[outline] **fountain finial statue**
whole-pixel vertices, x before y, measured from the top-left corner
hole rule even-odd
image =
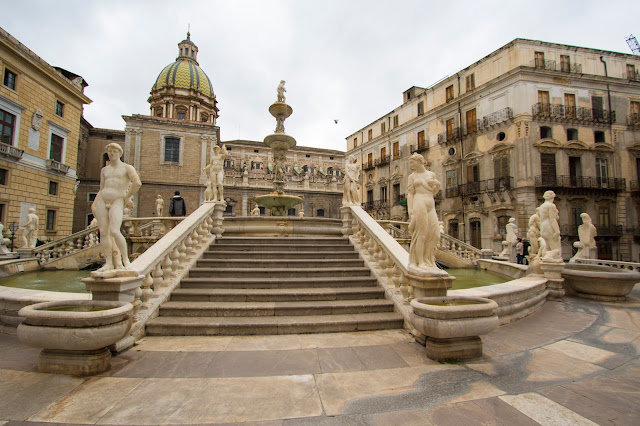
[[[286,91],[285,87],[284,87],[286,82],[283,80],[281,80],[277,88],[277,102],[281,102],[284,103],[286,102],[286,98],[284,94]]]

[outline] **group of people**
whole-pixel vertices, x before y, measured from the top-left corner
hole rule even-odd
[[[516,255],[517,263],[527,265],[529,264],[528,260],[526,256],[530,254],[529,250],[531,246],[530,242],[526,239],[518,238],[515,248],[516,250]]]

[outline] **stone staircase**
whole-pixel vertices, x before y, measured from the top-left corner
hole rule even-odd
[[[147,323],[146,335],[245,335],[337,332],[403,328],[403,317],[394,311],[394,304],[385,298],[384,292],[346,237],[222,237],[216,241],[182,280],[179,288],[174,290],[169,301],[160,307],[159,316]]]

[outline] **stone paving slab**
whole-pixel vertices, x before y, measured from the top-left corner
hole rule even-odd
[[[484,338],[485,350],[481,359],[446,365],[427,359],[423,348],[404,330],[276,336],[217,336],[147,337],[133,348],[113,358],[111,370],[91,379],[38,373],[36,369],[38,350],[21,345],[15,336],[0,335],[0,425],[109,424],[205,424],[282,425],[450,425],[496,424],[510,425],[611,424],[636,425],[640,416],[640,291],[635,290],[631,301],[615,304],[568,298],[562,303],[549,302],[533,315],[502,327]]]

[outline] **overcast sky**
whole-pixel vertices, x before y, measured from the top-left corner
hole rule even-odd
[[[297,140],[298,145],[345,150],[345,137],[397,107],[402,101],[402,92],[412,86],[426,87],[463,68],[518,37],[630,53],[625,38],[632,33],[640,38],[640,0],[578,1],[487,1],[329,0],[181,1],[147,0],[71,1],[22,0],[3,3],[0,25],[50,64],[82,75],[90,85],[85,92],[94,102],[85,107],[85,118],[95,127],[124,130],[122,115],[149,114],[148,95],[160,71],[177,57],[177,43],[186,37],[187,25],[191,24],[191,39],[199,47],[198,62],[211,80],[218,102],[222,140],[243,139],[260,141],[275,129],[275,121],[268,112],[268,106],[276,100],[276,87],[281,79],[287,80],[287,101],[295,112],[285,123],[286,131]]]

